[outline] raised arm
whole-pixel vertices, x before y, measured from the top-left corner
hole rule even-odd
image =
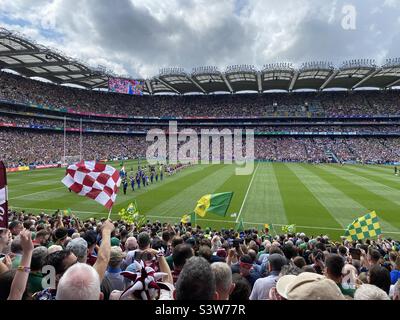
[[[111,233],[114,229],[114,225],[113,224],[110,220],[106,220],[108,221],[105,221],[102,227],[102,239],[100,247],[98,251],[96,263],[95,262],[94,267],[98,273],[100,278],[100,281],[102,281],[109,262],[110,257],[111,245]]]
[[[20,234],[21,241],[21,245],[23,252],[20,265],[18,268],[12,283],[9,296],[8,295],[8,300],[21,300],[26,289],[27,282],[29,275],[30,271],[30,267],[33,249],[34,247],[31,238],[31,233],[27,230],[23,230]]]

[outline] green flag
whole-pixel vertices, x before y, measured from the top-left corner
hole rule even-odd
[[[287,233],[295,233],[296,231],[296,225],[292,224],[294,225],[286,225],[282,226],[282,232]]]
[[[130,204],[129,205],[127,209],[128,213],[132,214],[132,215],[136,214],[140,214],[139,211],[138,206],[136,200],[134,200],[134,202]]]
[[[242,217],[239,222],[236,224],[235,231],[241,232],[245,230],[244,225]]]
[[[379,219],[375,211],[367,214],[353,221],[353,223],[348,226],[345,232],[345,236],[350,240],[354,240],[355,241],[375,237],[381,234],[382,232],[380,224]]]
[[[195,214],[193,211],[191,214],[187,214],[183,215],[183,216],[180,221],[180,222],[184,224],[193,223],[191,224],[195,223]]]
[[[233,192],[224,192],[226,193],[209,194],[204,196],[198,201],[194,212],[198,215],[203,218],[208,214],[206,213],[212,213],[220,216],[225,217],[227,211],[229,207],[233,194]]]

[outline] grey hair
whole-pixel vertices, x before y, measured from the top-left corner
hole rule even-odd
[[[228,294],[232,284],[232,273],[231,269],[226,263],[222,262],[217,262],[210,265],[213,272],[215,278],[216,288],[221,291]]]
[[[390,300],[389,296],[386,293],[386,292],[374,285],[368,284],[363,284],[356,290],[354,296],[354,300]]]
[[[303,272],[303,270],[292,264],[288,264],[290,265],[286,265],[282,266],[282,268],[279,275],[281,277],[287,275],[296,275],[296,276]]]
[[[69,268],[60,279],[57,289],[56,300],[99,300],[100,296],[100,279],[98,274],[96,270],[92,267],[86,264],[82,263],[77,263]]]
[[[79,237],[72,240],[67,244],[66,249],[68,249],[72,251],[77,257],[79,261],[80,262],[85,263],[87,259],[87,252],[88,246],[87,241],[82,238]]]

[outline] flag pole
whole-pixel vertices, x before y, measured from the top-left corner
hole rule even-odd
[[[83,134],[82,125],[82,118],[80,118],[80,161],[82,161],[82,132]]]
[[[109,221],[110,219],[111,214],[112,210],[112,206],[109,211],[108,218]]]
[[[63,154],[64,152],[63,156],[64,154],[63,164],[67,163],[66,162],[65,157],[66,159],[66,116],[64,116],[64,140],[63,138],[64,147]]]

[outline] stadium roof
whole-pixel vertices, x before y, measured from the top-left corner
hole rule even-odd
[[[6,29],[0,28],[0,66],[2,69],[6,68],[17,72],[28,77],[40,77],[51,81],[58,84],[75,84],[90,88],[102,87],[107,86],[108,80],[108,76],[103,68],[99,68],[96,70],[85,65],[81,62],[65,56],[56,50],[40,45],[16,33],[11,32]]]
[[[371,60],[362,59],[345,62],[338,69],[326,62],[313,62],[305,63],[297,70],[290,63],[267,64],[260,72],[252,65],[239,65],[229,66],[224,72],[220,72],[216,66],[194,68],[190,74],[182,68],[165,68],[160,71],[159,75],[145,81],[144,92],[151,94],[160,93],[182,94],[189,93],[205,94],[219,92],[235,93],[240,92],[256,92],[260,93],[273,90],[281,90],[288,91],[308,89],[317,90],[322,90],[334,88],[341,89],[373,88],[384,89],[400,85],[400,59],[388,59],[385,65],[379,67]],[[108,88],[108,78],[118,76],[102,67],[92,68],[77,60],[67,57],[58,51],[38,44],[22,35],[0,28],[0,68],[13,70],[27,77],[40,77],[58,84],[76,84],[90,89],[99,88]]]

